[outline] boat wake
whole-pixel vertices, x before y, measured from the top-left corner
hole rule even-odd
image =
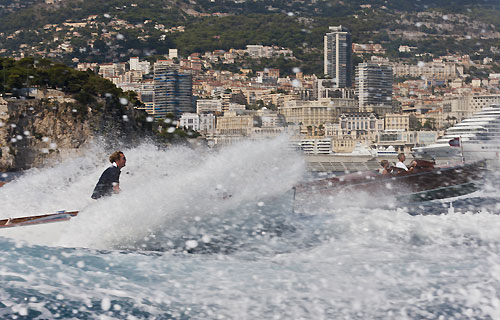
[[[305,167],[302,158],[283,149],[284,141],[270,140],[231,147],[215,152],[182,147],[160,150],[147,144],[124,151],[129,161],[121,176],[122,194],[97,201],[90,199],[90,194],[100,174],[106,166],[107,151],[96,145],[84,156],[67,160],[50,168],[29,171],[0,189],[0,202],[6,210],[0,218],[52,212],[62,209],[80,209],[80,214],[68,222],[12,228],[0,231],[0,318],[51,318],[224,319],[429,319],[448,318],[496,319],[500,313],[498,304],[500,256],[498,177],[494,177],[475,193],[450,200],[408,205],[364,194],[324,195],[308,198],[306,211],[293,206],[291,188],[304,179]]]
[[[127,166],[122,169],[120,194],[98,201],[90,200],[90,194],[97,179],[106,166],[106,151],[96,146],[82,157],[67,160],[50,168],[29,170],[19,178],[5,186],[0,194],[0,200],[4,205],[4,212],[10,216],[31,215],[52,212],[63,209],[80,209],[79,217],[67,223],[32,227],[29,236],[21,230],[9,230],[8,235],[38,244],[106,249],[117,248],[129,248],[163,250],[180,249],[180,242],[186,240],[183,246],[186,250],[196,250],[191,247],[195,242],[201,245],[209,239],[217,239],[221,226],[236,225],[255,221],[255,229],[266,229],[262,221],[266,221],[268,212],[262,208],[270,205],[269,201],[275,201],[272,205],[284,212],[291,211],[291,197],[286,195],[293,185],[303,177],[305,168],[302,157],[287,150],[284,138],[262,142],[248,142],[216,152],[201,148],[174,147],[164,151],[147,144],[124,151],[128,159]],[[281,197],[288,202],[288,210],[284,210],[277,200]],[[21,195],[28,200],[23,203],[18,200]],[[198,226],[211,226],[206,230]]]
[[[284,138],[262,142],[249,142],[217,151],[200,148],[175,147],[162,151],[152,145],[146,144],[124,151],[130,161],[122,171],[121,181],[122,193],[99,201],[92,200],[89,195],[97,178],[106,166],[107,151],[94,144],[84,156],[70,159],[49,168],[29,170],[16,180],[5,186],[0,194],[0,200],[9,216],[46,213],[64,209],[80,209],[79,216],[68,222],[51,225],[31,226],[28,234],[23,230],[3,230],[1,235],[41,245],[134,251],[179,252],[210,254],[248,253],[274,254],[319,244],[318,236],[303,223],[312,223],[316,219],[321,222],[322,217],[341,216],[347,212],[373,212],[377,209],[386,210],[401,210],[410,215],[436,215],[450,212],[450,204],[446,201],[410,205],[398,202],[390,193],[387,197],[363,192],[356,192],[337,194],[313,194],[300,201],[294,200],[293,187],[306,176],[303,158],[287,150]],[[456,201],[456,212],[478,212],[476,206],[481,205],[483,212],[496,211],[498,201],[493,197],[487,200],[479,197]],[[329,230],[322,230],[321,235],[327,239],[333,236]],[[28,198],[26,202],[18,202],[19,195]]]

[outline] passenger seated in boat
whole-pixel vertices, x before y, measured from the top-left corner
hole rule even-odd
[[[408,171],[408,167],[404,164],[405,159],[405,154],[403,153],[399,153],[398,156],[398,161],[395,166],[397,168],[403,169],[404,171]]]
[[[380,163],[380,165],[383,167],[378,171],[382,174],[388,174],[392,172],[390,164],[388,160],[382,160]]]

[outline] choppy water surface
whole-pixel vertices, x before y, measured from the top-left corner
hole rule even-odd
[[[159,150],[150,144],[126,150],[127,166],[122,171],[120,194],[101,201],[94,201],[89,197],[99,176],[106,166],[107,151],[94,146],[83,156],[67,160],[50,168],[29,171],[0,189],[0,218],[53,212],[61,209],[80,210],[79,216],[68,222],[0,230],[0,318],[185,319],[500,319],[500,201],[495,183],[487,183],[482,190],[453,202],[403,206],[365,197],[317,198],[307,210],[293,210],[290,188],[306,176],[303,160],[286,150],[284,141],[278,140],[248,143],[217,151],[197,150],[181,147]]]

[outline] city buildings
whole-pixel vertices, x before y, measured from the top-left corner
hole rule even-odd
[[[81,70],[92,67],[125,91],[134,90],[144,105],[139,107],[156,118],[163,118],[170,112],[176,117],[178,127],[199,132],[213,146],[232,144],[245,139],[261,139],[275,136],[285,131],[292,132],[296,147],[306,153],[317,154],[349,153],[361,145],[373,148],[383,147],[408,152],[414,146],[433,142],[439,133],[435,130],[455,123],[490,104],[500,102],[499,75],[491,74],[489,78],[467,78],[464,69],[470,61],[467,56],[449,55],[435,58],[431,61],[412,64],[393,61],[383,55],[382,47],[377,43],[350,45],[350,33],[344,26],[331,27],[325,38],[325,71],[327,77],[319,78],[315,75],[303,74],[300,69],[287,76],[281,70],[272,66],[258,70],[240,67],[232,71],[215,69],[214,65],[238,63],[251,59],[267,58],[289,52],[284,48],[273,46],[250,45],[245,49],[216,50],[203,53],[194,53],[185,58],[179,57],[173,49],[167,60],[159,60],[152,65],[133,56],[127,63],[100,64],[79,64]],[[351,48],[368,61],[356,65],[354,87],[351,79]],[[421,127],[428,131],[411,131]]]

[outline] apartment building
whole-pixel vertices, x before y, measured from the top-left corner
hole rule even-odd
[[[316,97],[320,99],[325,98],[355,98],[355,90],[352,88],[338,88],[332,79],[317,79],[315,82],[315,86],[317,90]]]
[[[410,115],[408,114],[394,114],[390,113],[392,114],[386,114],[385,117],[385,128],[386,130],[399,131],[409,131],[410,127],[409,126],[409,121]]]
[[[223,114],[225,115],[221,117],[217,117],[216,124],[216,131],[217,135],[238,136],[244,137],[249,136],[254,125],[254,120],[258,121],[253,113],[247,112],[228,111]]]
[[[329,27],[329,32],[324,35],[324,74],[330,76],[339,88],[352,86],[352,79],[351,75],[352,67],[352,39],[351,34],[348,29],[341,25],[339,26],[335,26]]]
[[[343,113],[339,118],[339,122],[325,124],[325,136],[331,137],[332,143],[332,151],[339,152],[352,152],[357,144],[368,145],[375,141],[378,134],[384,130],[384,119],[379,119],[376,114],[369,112],[354,112],[352,113]]]
[[[98,74],[102,77],[107,79],[111,79],[115,77],[117,77],[125,73],[126,71],[126,63],[106,63],[102,64],[99,64],[99,70]]]
[[[95,71],[98,69],[99,65],[98,63],[92,63],[85,62],[81,63],[78,63],[76,69],[80,71],[86,71],[89,69],[93,71]]]
[[[138,94],[138,98],[144,105],[144,107],[138,107],[138,109],[144,109],[147,113],[152,115],[154,114],[153,110],[154,106],[154,83],[152,80],[148,80],[143,82],[139,84],[132,84],[135,85],[135,90],[131,90],[134,91]]]
[[[222,99],[203,99],[201,100],[197,100],[196,102],[197,108],[197,112],[198,114],[209,113],[222,113]]]
[[[285,127],[286,123],[285,118],[283,115],[279,114],[275,111],[269,110],[265,108],[256,111],[256,115],[260,117],[260,126],[263,128],[276,128]]]
[[[186,128],[195,131],[199,131],[200,129],[200,118],[198,114],[196,113],[188,113],[186,112],[181,115],[178,122],[178,127],[181,128]]]
[[[340,99],[321,99],[314,101],[294,100],[286,102],[283,107],[278,107],[279,113],[283,115],[288,123],[292,123],[299,124],[303,126],[313,126],[318,127],[327,123],[336,123],[339,117],[342,113],[358,111],[357,101],[353,99]]]
[[[386,50],[383,48],[381,44],[363,44],[353,43],[352,45],[352,49],[353,53],[360,54],[385,54]]]
[[[391,111],[392,109],[392,93],[393,77],[392,66],[385,64],[368,62],[370,63],[361,63],[356,66],[356,94],[359,100],[359,107],[360,111],[371,111],[383,115]]]
[[[464,69],[463,65],[457,63],[449,62],[442,62],[435,61],[431,62],[426,62],[428,63],[421,62],[415,65],[411,65],[404,63],[392,63],[393,72],[395,77],[410,77],[417,78],[424,77],[427,79],[441,80],[443,81],[452,80],[464,74]]]
[[[216,120],[216,116],[213,114],[209,113],[205,113],[203,114],[199,114],[199,133],[207,137],[213,137],[215,134]]]
[[[159,60],[154,65],[154,104],[153,115],[157,118],[164,118],[167,113],[173,113],[176,118],[180,117],[182,113],[189,112],[194,112],[195,108],[193,104],[192,87],[192,78],[191,74],[178,72],[178,67],[167,60]]]
[[[265,109],[260,110],[230,111],[224,112],[224,115],[216,118],[215,134],[214,139],[216,145],[226,145],[235,143],[247,139],[258,139],[274,137],[286,131],[284,118],[274,111]]]
[[[358,138],[354,136],[348,135],[344,135],[346,136],[336,136],[331,138],[331,148],[332,152],[339,153],[352,153],[358,144],[362,145],[366,145],[370,143],[369,142],[366,138]]]
[[[455,96],[449,97],[444,99],[442,103],[442,115],[443,119],[452,118],[459,120],[470,117],[473,114],[478,111],[493,104],[500,104],[500,94],[479,94],[475,95],[468,94],[470,95]]]
[[[233,111],[231,112],[225,112],[223,116],[216,119],[216,134],[214,138],[215,145],[229,145],[247,139],[251,136],[253,126],[258,122],[257,116],[249,112],[239,112]]]
[[[141,60],[137,57],[131,57],[129,60],[129,66],[131,71],[141,71],[143,75],[144,74],[149,74],[151,70],[151,64],[147,61],[139,61]]]
[[[305,154],[330,154],[332,150],[332,143],[331,138],[323,138],[321,139],[302,139],[296,142],[297,147]]]
[[[374,144],[378,147],[384,147],[386,148],[390,146],[395,148],[395,151],[399,152],[403,152],[409,154],[413,147],[420,145],[425,145],[430,144],[436,141],[438,136],[438,131],[395,131],[385,130],[382,132],[380,132]]]

